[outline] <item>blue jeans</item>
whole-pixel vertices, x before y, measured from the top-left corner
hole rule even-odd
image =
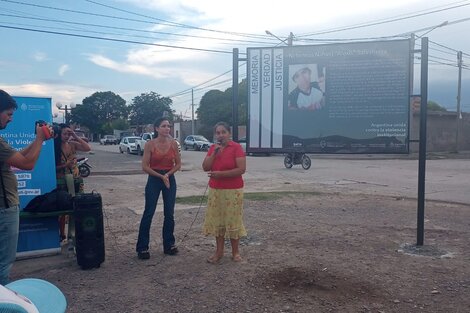
[[[14,206],[7,208],[0,208],[0,285],[6,285],[9,281],[9,273],[16,256],[18,238],[19,226],[19,206]]]
[[[162,234],[163,240],[163,248],[165,252],[175,245],[174,228],[174,210],[176,195],[176,181],[174,175],[169,176],[170,188],[166,188],[161,178],[149,175],[145,189],[145,209],[140,223],[138,239],[136,246],[136,251],[139,252],[144,251],[149,249],[149,234],[152,221],[156,208],[160,193],[162,193],[163,199],[163,209],[164,217]]]

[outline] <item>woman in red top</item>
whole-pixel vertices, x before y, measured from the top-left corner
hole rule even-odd
[[[175,255],[178,251],[175,245],[174,228],[174,210],[176,195],[176,181],[173,174],[181,168],[181,159],[178,150],[177,144],[170,134],[170,122],[168,118],[164,117],[157,120],[154,125],[154,129],[156,138],[149,141],[145,144],[142,162],[142,167],[144,172],[149,174],[145,190],[145,209],[140,223],[138,239],[136,246],[136,250],[140,259],[149,259],[149,238],[150,228],[160,193],[162,193],[164,206],[163,210],[164,214],[163,229],[162,233],[163,237],[163,250],[165,254]]]
[[[224,238],[230,238],[232,249],[232,260],[239,263],[242,259],[239,250],[239,238],[247,235],[243,222],[243,181],[242,176],[245,172],[246,168],[246,158],[242,148],[239,144],[231,140],[230,128],[228,124],[223,122],[219,122],[214,126],[214,131],[217,143],[211,146],[203,162],[203,169],[207,172],[210,178],[209,185],[208,203],[206,213],[203,230],[205,235],[212,235],[216,237],[216,252],[206,260],[210,263],[218,263],[223,256],[224,252]]]

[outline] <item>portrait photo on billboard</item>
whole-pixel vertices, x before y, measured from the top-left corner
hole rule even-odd
[[[325,67],[319,64],[289,64],[288,104],[288,108],[292,110],[303,110],[314,111],[322,109],[325,105]]]

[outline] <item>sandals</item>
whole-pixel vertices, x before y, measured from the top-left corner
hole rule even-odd
[[[218,264],[222,258],[223,256],[218,257],[217,255],[213,255],[207,258],[207,262],[211,264]],[[243,261],[242,257],[238,254],[234,256],[232,256],[232,261],[235,262],[241,262]]]
[[[208,257],[206,261],[211,264],[218,264],[222,258],[222,256],[219,257],[215,255],[211,255],[213,256]]]

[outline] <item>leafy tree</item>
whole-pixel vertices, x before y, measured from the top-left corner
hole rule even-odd
[[[447,109],[443,107],[436,102],[431,100],[429,100],[427,109],[430,111],[447,111]]]
[[[210,90],[204,94],[196,111],[199,120],[202,124],[206,125],[211,126],[220,121],[231,121],[231,115],[232,113],[230,99],[227,99],[226,94],[219,90]]]
[[[82,104],[71,110],[71,122],[80,124],[89,128],[91,132],[104,134],[106,127],[102,127],[106,124],[111,125],[112,122],[117,119],[127,119],[128,115],[128,108],[124,99],[118,95],[110,91],[105,92],[96,92],[82,101]]]
[[[126,130],[129,129],[129,125],[130,126],[127,120],[120,118],[121,119],[114,120],[111,124],[112,129],[122,130]]]
[[[134,97],[130,106],[130,115],[129,115],[131,124],[141,126],[139,125],[152,124],[158,118],[163,116],[163,112],[167,112],[170,119],[174,119],[174,110],[171,109],[172,101],[170,98],[160,96],[160,95],[154,92],[148,93],[143,93],[139,96]]]
[[[232,88],[230,87],[223,92],[219,90],[211,90],[205,93],[201,99],[198,109],[196,111],[198,118],[202,125],[205,125],[198,131],[203,135],[209,138],[212,138],[212,128],[218,121],[225,121],[232,125],[232,116],[233,112],[232,101]],[[246,125],[247,117],[247,85],[246,78],[239,83],[239,93],[238,97],[239,101],[238,114],[239,114],[238,123],[240,125]]]

